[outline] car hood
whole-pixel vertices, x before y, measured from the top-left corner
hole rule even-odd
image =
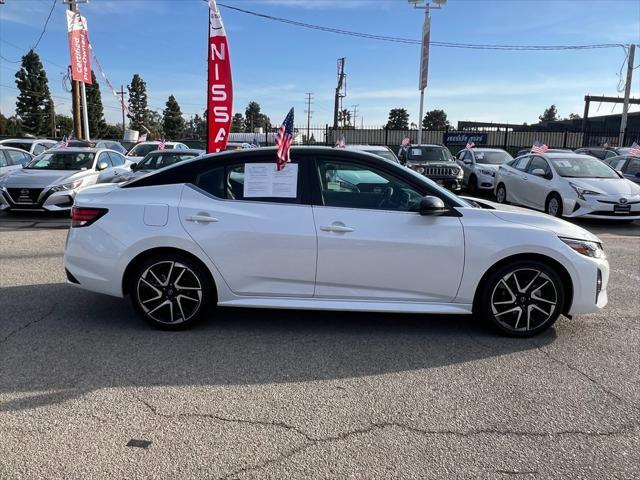
[[[478,163],[477,162],[476,167],[480,169],[484,169],[497,172],[499,168],[502,165],[498,164],[484,164]]]
[[[569,182],[581,188],[594,191],[604,195],[628,195],[626,196],[640,195],[640,186],[626,179],[618,178],[609,179],[587,178],[564,178]]]
[[[19,187],[44,188],[50,185],[54,185],[71,182],[84,177],[91,172],[86,170],[80,171],[74,170],[70,171],[64,170],[48,170],[26,169],[22,168],[12,172],[4,178],[3,183],[4,187],[8,188]]]
[[[436,168],[445,167],[458,167],[459,165],[455,162],[409,162],[408,161],[407,166],[411,167],[415,166],[426,167],[438,167]]]
[[[551,216],[544,213],[513,206],[501,204],[483,199],[479,199],[479,202],[490,206],[493,210],[488,210],[495,216],[504,221],[530,226],[546,230],[554,233],[559,236],[590,241],[601,242],[599,238],[587,230],[562,219]]]

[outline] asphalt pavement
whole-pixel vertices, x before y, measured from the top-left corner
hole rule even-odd
[[[158,332],[140,321],[126,301],[81,291],[65,284],[62,259],[67,217],[0,215],[0,479],[97,478],[165,479],[208,478],[329,478],[628,479],[640,478],[640,224],[579,223],[601,236],[612,267],[609,306],[601,313],[560,319],[554,328],[533,339],[499,338],[471,318],[262,310],[215,310],[207,321],[185,332]]]

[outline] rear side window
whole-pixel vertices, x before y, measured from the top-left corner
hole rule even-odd
[[[9,163],[15,165],[21,165],[29,162],[31,159],[28,154],[21,152],[13,150],[6,150],[5,153],[9,158]]]
[[[9,163],[6,157],[5,156],[5,152],[1,151],[0,152],[0,167],[4,167],[8,166]]]
[[[547,163],[543,158],[539,157],[533,157],[527,168],[527,173],[532,173],[534,170],[539,169],[543,170],[547,175],[550,171],[549,167]]]
[[[124,164],[125,162],[125,158],[117,153],[113,152],[108,152],[108,154],[111,160],[112,165],[115,166],[120,166]]]
[[[512,163],[511,161],[511,166],[516,169],[521,171],[525,171],[528,163],[529,161],[529,157],[524,157],[516,159]]]
[[[633,175],[631,176],[638,175],[640,172],[640,159],[634,158],[635,159],[630,159],[625,173],[628,175]]]
[[[38,155],[46,150],[46,148],[44,145],[40,144],[36,144],[34,147],[33,152],[34,155]]]

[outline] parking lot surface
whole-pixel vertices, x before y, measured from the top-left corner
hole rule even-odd
[[[0,216],[0,479],[71,478],[436,478],[559,478],[628,479],[640,477],[640,225],[580,223],[602,238],[612,268],[608,307],[600,314],[561,318],[553,329],[530,340],[497,337],[471,318],[262,310],[219,310],[197,328],[182,332],[160,332],[145,326],[126,301],[77,290],[65,284],[62,258],[68,220],[63,216]]]

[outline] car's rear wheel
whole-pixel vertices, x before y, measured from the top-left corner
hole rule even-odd
[[[211,298],[212,290],[209,277],[200,265],[186,256],[175,254],[163,254],[148,258],[137,267],[130,277],[130,286],[129,290],[132,302],[136,310],[142,318],[156,328],[168,330],[177,330],[187,328],[201,319],[206,311]]]
[[[496,190],[496,200],[497,202],[502,204],[506,204],[507,202],[506,197],[507,199],[506,192],[506,188],[503,183],[499,184]]]
[[[551,193],[547,199],[545,207],[545,212],[550,215],[556,217],[562,217],[563,212],[562,201],[561,197],[556,193]]]
[[[558,274],[546,264],[538,261],[518,261],[499,268],[486,279],[478,300],[478,313],[495,329],[504,335],[516,337],[528,337],[538,334],[553,325],[563,310],[565,299],[565,290]]]

